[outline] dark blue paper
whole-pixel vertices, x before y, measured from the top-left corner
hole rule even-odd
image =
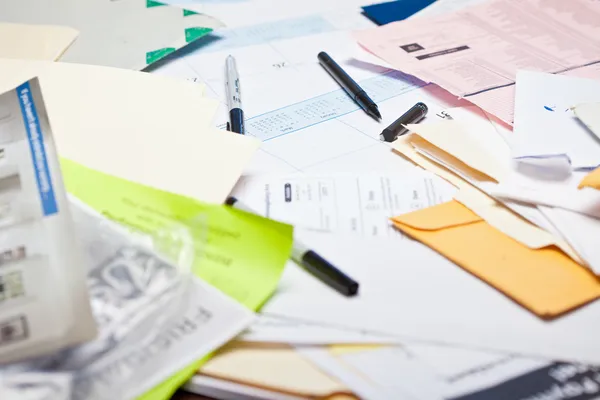
[[[383,25],[391,22],[404,20],[419,11],[435,2],[435,0],[398,0],[396,1],[386,2],[362,7],[364,15],[379,25]]]

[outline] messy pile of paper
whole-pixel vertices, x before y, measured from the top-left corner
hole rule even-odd
[[[15,86],[37,76],[61,164],[65,184],[69,192],[106,216],[144,234],[155,234],[175,224],[192,233],[193,259],[192,271],[204,281],[203,286],[212,285],[229,296],[225,302],[243,304],[248,311],[256,309],[268,298],[276,286],[291,248],[292,230],[290,226],[211,203],[222,204],[258,146],[258,141],[250,137],[218,131],[211,126],[218,102],[203,97],[203,85],[143,73],[105,67],[15,59],[0,59],[0,91],[13,91]],[[150,389],[176,372],[182,371],[158,390],[172,391],[179,386],[198,368],[199,360],[244,328],[250,320],[247,310],[241,320],[215,303],[210,312],[227,324],[234,323],[234,330],[221,326],[188,339],[204,342],[207,346],[195,346],[199,351],[172,352],[160,363],[165,367],[143,377],[130,379],[121,392],[132,398]],[[33,372],[27,376],[10,374],[0,389],[12,394],[20,383],[44,384]],[[9,124],[18,116],[13,109],[2,108],[1,120]],[[90,367],[86,385],[104,378],[103,372]],[[193,296],[201,296],[205,302],[213,298],[195,286]],[[191,347],[188,341],[181,341],[179,348]],[[6,303],[3,312],[10,312],[10,303]],[[41,131],[40,136],[44,141],[48,133]],[[193,361],[189,369],[183,368]]]

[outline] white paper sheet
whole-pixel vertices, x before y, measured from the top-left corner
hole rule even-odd
[[[414,341],[444,343],[475,349],[483,349],[595,364],[600,363],[600,343],[595,339],[600,329],[597,322],[600,317],[600,303],[596,302],[552,322],[542,321],[489,286],[423,245],[412,241],[389,242],[370,240],[352,240],[331,235],[303,231],[297,233],[302,240],[360,283],[359,296],[348,299],[338,295],[299,269],[287,269],[277,292],[263,309],[263,314],[280,316],[357,329],[368,327],[371,331],[400,336]]]
[[[299,348],[300,353],[359,394],[370,399],[388,399],[392,398],[476,400],[495,399],[526,399],[551,398],[558,399],[562,397],[542,397],[549,393],[578,393],[577,398],[584,400],[593,400],[600,391],[596,368],[583,365],[575,365],[511,356],[505,356],[440,346],[420,345],[401,348],[395,347],[331,349],[323,348]]]
[[[267,217],[289,223],[299,227],[326,232],[363,237],[386,238],[397,239],[404,236],[391,225],[390,218],[405,213],[450,201],[455,193],[457,188],[429,172],[413,169],[402,172],[385,174],[375,174],[293,175],[277,177],[265,177],[243,178],[233,190],[233,194],[254,210]]]
[[[600,219],[585,215],[565,209],[542,206],[537,206],[541,211],[556,228],[573,248],[578,255],[584,260],[586,264],[596,275],[600,275],[600,246],[598,246],[598,238],[600,238]]]
[[[574,185],[546,185],[533,183],[528,185],[522,184],[508,184],[492,185],[485,189],[490,195],[501,199],[529,204],[540,205],[560,208],[596,218],[600,218],[600,194],[598,191],[586,189],[580,190]],[[581,181],[583,174],[577,174],[578,180]]]
[[[584,123],[593,134],[600,138],[600,103],[583,103],[578,105],[574,108],[574,112],[578,119]]]
[[[568,157],[571,169],[592,168],[600,165],[600,139],[596,136],[576,118],[571,108],[581,103],[600,101],[600,81],[527,71],[518,71],[515,103],[514,140],[511,144],[513,157],[518,158],[521,162],[537,164],[539,159]]]
[[[208,95],[218,98],[222,104],[217,114],[217,126],[224,127],[228,117],[224,99],[225,90],[223,69],[225,59],[230,53],[236,58],[239,70],[246,123],[247,135],[257,137],[263,141],[261,149],[245,171],[247,175],[266,173],[346,173],[370,171],[374,172],[400,170],[411,165],[391,152],[389,145],[379,141],[381,131],[417,102],[422,101],[430,107],[427,119],[435,119],[437,113],[446,108],[466,104],[433,85],[423,86],[421,82],[376,64],[377,59],[358,46],[348,32],[336,30],[337,25],[328,20],[317,23],[311,19],[296,25],[331,26],[328,31],[308,34],[302,29],[287,31],[279,24],[258,25],[256,30],[264,28],[270,33],[258,39],[253,35],[249,46],[229,45],[231,38],[191,53],[162,67],[155,72],[206,82]],[[321,51],[327,51],[367,92],[378,104],[383,117],[382,122],[376,122],[356,105],[318,63],[317,54]]]
[[[336,354],[326,349],[314,348],[299,348],[298,351],[329,374],[344,383],[362,398],[372,400],[402,399],[413,400],[443,400],[444,382],[436,376],[434,370],[409,354],[405,349],[398,347],[379,349]]]
[[[363,329],[353,329],[341,328],[334,326],[288,318],[277,317],[266,315],[260,315],[255,321],[237,340],[250,342],[281,343],[300,345],[346,344],[396,344],[401,343],[401,339],[393,336],[370,332],[367,327]],[[289,268],[298,268],[298,266],[290,263]]]

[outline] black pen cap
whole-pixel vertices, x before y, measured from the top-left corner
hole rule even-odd
[[[404,125],[417,123],[424,119],[428,112],[428,108],[423,102],[417,103],[390,125],[381,132],[380,140],[389,142],[393,142],[399,136],[406,134],[409,130],[404,127]]]

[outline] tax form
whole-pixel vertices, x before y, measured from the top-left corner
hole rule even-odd
[[[269,218],[289,223],[299,227],[320,231],[363,237],[383,238],[388,237],[396,238],[403,235],[390,224],[389,219],[393,216],[439,204],[451,200],[456,190],[453,186],[430,172],[414,170],[392,174],[330,175],[294,175],[282,177],[267,177],[243,178],[232,193],[245,202],[248,206]]]
[[[476,96],[475,105],[483,97],[484,103],[496,89],[514,85],[518,69],[557,73],[584,66],[600,61],[600,26],[597,22],[600,18],[600,4],[589,0],[576,0],[566,3],[559,0],[513,0],[503,1],[495,0],[453,13],[430,18],[425,22],[422,18],[390,24],[383,27],[358,33],[359,42],[374,53],[404,72],[414,75],[427,82],[437,83],[452,93],[462,97]],[[494,112],[496,101],[488,104],[488,111],[510,123],[510,116]],[[503,99],[510,103],[510,90],[506,90]]]

